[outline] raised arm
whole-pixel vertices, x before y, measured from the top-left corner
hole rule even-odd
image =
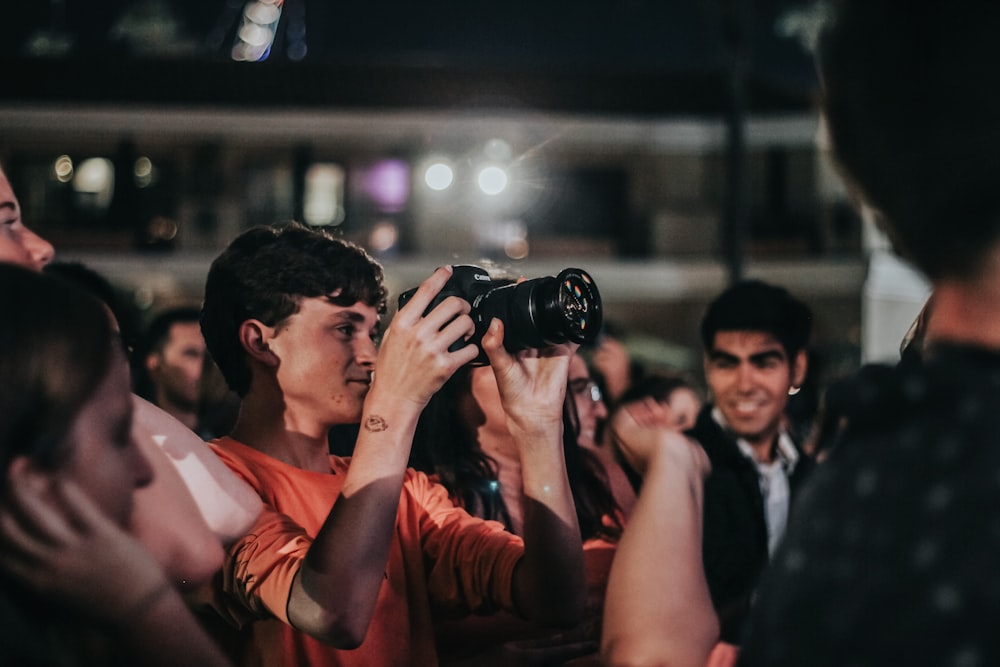
[[[562,439],[562,408],[565,397],[569,362],[575,346],[563,345],[541,350],[525,350],[511,356],[503,347],[503,324],[494,319],[481,344],[492,365],[507,418],[508,429],[518,448],[522,472],[524,528],[524,555],[514,573],[514,599],[520,613],[527,618],[547,625],[570,626],[580,621],[584,611],[586,592],[581,535],[566,470]]]
[[[702,484],[710,466],[703,450],[683,435],[657,423],[655,402],[647,402],[618,411],[611,425],[619,447],[630,463],[645,476],[641,493],[617,549],[608,582],[602,638],[602,656],[608,665],[661,665],[703,667],[719,635],[718,621],[713,609],[702,564]]]
[[[471,345],[453,353],[447,350],[453,342],[474,332],[468,303],[456,297],[446,299],[425,317],[423,313],[452,273],[446,266],[427,279],[405,307],[400,309],[385,336],[377,358],[373,383],[364,404],[359,435],[343,490],[308,553],[292,588],[288,604],[288,617],[293,626],[325,642],[341,648],[354,648],[362,642],[373,614],[390,547],[403,479],[418,418],[428,400],[458,368],[474,359],[478,351]]]

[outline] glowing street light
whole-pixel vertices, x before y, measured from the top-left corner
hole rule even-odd
[[[450,166],[442,162],[436,162],[428,166],[424,175],[424,179],[427,186],[433,190],[438,191],[442,191],[450,187],[454,179],[454,172]]]
[[[508,184],[508,176],[506,171],[498,166],[493,165],[487,166],[480,170],[477,179],[478,186],[483,193],[492,196],[498,195],[505,190]]]

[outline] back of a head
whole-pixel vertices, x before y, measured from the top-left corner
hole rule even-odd
[[[54,276],[41,274],[17,266],[0,263],[0,374],[0,469],[5,470],[14,456],[25,455],[43,467],[56,468],[63,459],[63,446],[74,419],[109,370],[113,347],[110,321],[100,302],[74,284]]]
[[[349,306],[360,301],[384,313],[386,297],[381,266],[358,246],[296,223],[280,226],[262,226],[253,228],[238,236],[213,262],[207,277],[201,319],[202,330],[208,349],[231,389],[243,397],[249,388],[250,376],[238,335],[240,324],[249,319],[256,319],[271,327],[297,312],[302,298],[326,297],[336,305]]]
[[[718,331],[753,331],[771,334],[782,344],[789,358],[806,348],[811,333],[812,315],[808,306],[793,297],[786,289],[757,280],[746,280],[735,283],[725,290],[710,303],[701,324],[701,339],[705,351],[711,350]]]
[[[944,276],[971,277],[981,266],[982,260],[1000,233],[1000,199],[995,195],[1000,163],[1000,89],[995,85],[996,69],[995,40],[1000,28],[1000,4],[992,0],[959,0],[947,3],[901,3],[888,0],[837,0],[834,18],[821,36],[820,65],[824,89],[824,109],[836,158],[848,179],[876,211],[895,247],[933,280]]]
[[[139,342],[139,310],[102,274],[81,262],[57,260],[49,263],[43,269],[44,273],[57,275],[82,288],[107,306],[117,322],[121,338],[126,350],[132,350]]]

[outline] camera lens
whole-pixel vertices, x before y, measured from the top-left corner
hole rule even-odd
[[[559,309],[566,323],[566,338],[576,343],[587,343],[595,340],[601,327],[602,321],[601,301],[596,285],[589,274],[578,269],[566,269],[557,276]]]
[[[566,342],[585,343],[596,339],[602,323],[602,313],[600,295],[592,278],[583,270],[570,268],[562,271],[555,277],[545,277],[497,288],[484,295],[476,305],[483,322],[487,325],[491,317],[499,317],[505,324],[505,347],[511,351],[529,348],[538,348]]]

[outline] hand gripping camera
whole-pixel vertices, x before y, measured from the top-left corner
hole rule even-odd
[[[485,269],[472,265],[454,265],[452,276],[428,307],[427,313],[448,296],[457,296],[469,302],[472,308],[470,314],[475,324],[475,333],[469,340],[457,340],[449,349],[455,351],[470,343],[480,347],[479,355],[470,365],[488,365],[489,361],[479,345],[494,316],[504,323],[504,347],[512,352],[524,349],[536,349],[566,342],[587,343],[596,340],[603,321],[601,299],[596,285],[591,276],[581,269],[567,268],[554,277],[549,276],[516,283],[508,280],[494,281]],[[416,292],[415,287],[399,295],[398,304],[401,309]]]

